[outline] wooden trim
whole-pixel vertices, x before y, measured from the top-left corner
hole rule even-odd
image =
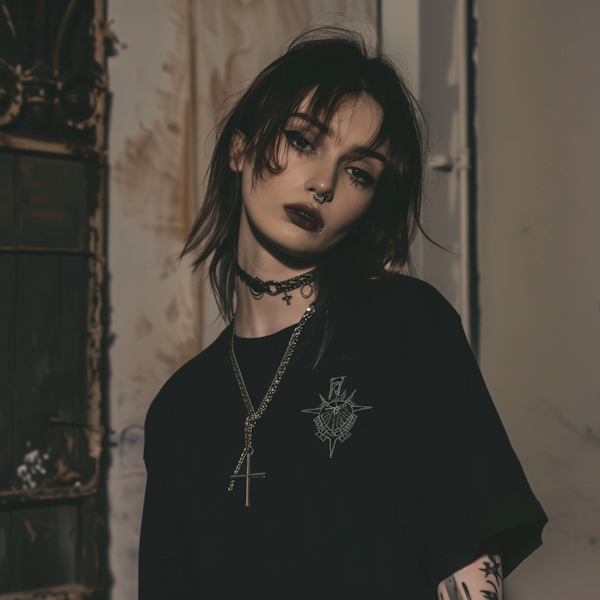
[[[72,155],[86,158],[104,155],[106,150],[100,148],[95,148],[83,145],[78,145],[68,142],[56,142],[14,135],[4,132],[0,132],[0,147],[13,149],[64,155]]]
[[[5,594],[0,594],[0,600],[91,600],[95,593],[100,589],[91,589],[79,584],[71,584],[69,585],[59,586],[27,591],[22,591]]]

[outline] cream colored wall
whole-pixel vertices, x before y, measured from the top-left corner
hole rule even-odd
[[[108,6],[112,27],[125,46],[109,62],[110,89],[113,94],[109,136],[109,272],[110,330],[115,339],[110,348],[109,424],[113,431],[108,486],[109,496],[110,566],[113,579],[112,596],[114,600],[130,600],[137,597],[137,557],[145,477],[143,461],[143,425],[148,406],[167,378],[182,364],[200,350],[199,329],[198,281],[192,278],[187,267],[176,262],[182,240],[193,219],[189,181],[190,145],[189,137],[190,119],[189,22],[186,1],[113,0]]]
[[[480,0],[478,69],[479,213],[479,239],[482,319],[481,362],[486,380],[526,471],[551,520],[544,535],[545,545],[507,580],[508,600],[597,599],[600,591],[600,260],[600,170],[597,165],[600,130],[600,78],[598,74],[600,3],[587,0],[504,0],[500,2]]]

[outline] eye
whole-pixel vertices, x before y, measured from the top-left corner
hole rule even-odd
[[[352,179],[352,183],[355,185],[358,185],[364,188],[369,188],[377,183],[373,177],[366,171],[357,167],[347,167],[346,170],[350,175]]]
[[[314,149],[310,143],[300,132],[292,130],[287,130],[283,132],[287,139],[289,144],[294,148],[300,153],[314,153]]]

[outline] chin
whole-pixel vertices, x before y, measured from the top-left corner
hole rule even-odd
[[[260,223],[252,223],[251,228],[258,240],[262,239],[263,243],[267,248],[271,247],[276,254],[281,254],[300,261],[314,264],[320,256],[324,255],[340,242],[343,238],[332,240],[323,235],[324,231],[317,233],[304,230],[291,223],[271,222],[262,224]]]
[[[270,240],[270,242],[276,249],[285,254],[295,258],[309,260],[314,259],[323,254],[325,250],[321,248],[315,248],[310,246],[305,243],[304,244],[287,240],[284,241],[280,240]]]

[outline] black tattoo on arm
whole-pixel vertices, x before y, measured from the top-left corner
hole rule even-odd
[[[484,561],[484,568],[480,569],[485,574],[486,580],[491,574],[495,579],[497,587],[500,583],[501,579],[500,571],[499,571],[501,564],[496,560],[496,556],[492,555],[487,555],[490,562]]]
[[[502,584],[502,577],[500,572],[501,562],[493,555],[488,555],[486,560],[483,561],[484,568],[478,569],[485,574],[485,581],[492,589],[481,589],[480,591],[484,600],[500,600],[500,591]],[[444,586],[448,596],[448,600],[474,600],[466,583],[461,582],[462,592],[454,576],[453,575],[444,580]],[[440,600],[444,600],[443,594],[440,594]]]
[[[502,577],[500,573],[501,564],[495,555],[487,555],[488,561],[483,562],[485,568],[479,569],[484,573],[487,583],[492,586],[493,590],[480,590],[485,600],[499,600],[499,593],[501,585]],[[494,581],[490,578],[493,577]]]
[[[466,599],[468,600],[472,600],[469,590],[466,584],[463,581],[462,586],[466,595]]]

